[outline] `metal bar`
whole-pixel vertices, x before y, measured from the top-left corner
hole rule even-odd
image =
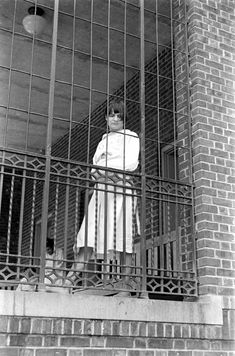
[[[12,70],[13,52],[13,48],[15,31],[16,15],[17,0],[15,0],[15,5],[14,9],[13,22],[12,32],[11,51],[10,58],[9,71],[8,90],[7,106],[6,119],[6,124],[4,129],[5,133],[3,135],[3,146],[5,147],[7,144],[7,138],[8,120],[9,109],[10,103],[10,99],[12,82],[11,77],[12,79]]]
[[[21,255],[22,251],[21,252],[22,246],[23,228],[24,211],[25,197],[26,185],[26,181],[25,170],[23,170],[22,185],[21,190],[21,194],[20,213],[19,230],[18,249],[18,255]],[[19,278],[20,269],[21,268],[17,267],[17,277]],[[21,261],[21,260],[18,256],[17,260],[17,264],[19,265]],[[26,159],[25,160],[26,162]]]
[[[3,195],[3,191],[4,175],[4,168],[3,164],[1,164],[0,179],[0,217],[1,215],[2,207]],[[1,159],[3,162],[4,158],[5,152],[3,152],[3,155]]]
[[[71,166],[70,164],[71,154],[71,146],[72,126],[73,106],[73,102],[74,80],[74,61],[75,45],[76,27],[75,18],[76,4],[76,0],[74,0],[73,7],[73,15],[72,19],[73,21],[72,28],[73,26],[72,33],[72,56],[71,77],[71,81],[70,100],[69,121],[68,147],[68,159],[69,163],[68,163],[66,171],[67,175],[66,180],[65,204],[64,225],[64,242],[63,246],[64,252],[64,256],[67,256],[68,242],[68,233],[69,225],[68,221],[69,209],[69,203],[70,187],[69,182],[70,184],[70,177],[69,179]]]
[[[56,243],[57,237],[58,220],[59,201],[59,177],[57,177],[57,182],[55,184],[55,199],[54,216],[54,227],[53,238]]]
[[[109,207],[108,206],[108,193],[107,189],[108,177],[108,172],[106,169],[105,174],[105,182],[104,203],[104,273],[105,271],[104,278],[104,285],[106,282],[106,278],[107,266],[106,266],[108,254],[107,253],[107,239],[108,221],[107,216]],[[110,93],[110,5],[111,7],[110,1],[112,0],[108,0],[108,25],[107,29],[108,35],[107,34],[108,40],[107,46],[108,48],[108,52],[107,61],[108,65],[107,70],[107,118],[108,116],[109,107]],[[108,127],[108,122],[107,120],[106,129],[106,152],[108,152],[108,143],[109,145],[108,132],[109,128]],[[108,155],[106,153],[106,168],[107,166],[107,157]]]
[[[88,215],[89,195],[90,184],[89,180],[90,174],[90,167],[88,167],[88,165],[90,161],[90,153],[91,131],[91,126],[92,104],[92,84],[93,56],[93,28],[94,6],[94,2],[95,1],[91,0],[91,12],[90,33],[91,31],[90,40],[90,56],[89,77],[89,102],[88,123],[88,132],[87,153],[87,157],[86,159],[87,163],[86,176],[87,180],[85,194],[85,236],[84,241],[85,245],[84,256],[85,262],[87,259],[87,252],[88,230]]]
[[[157,70],[156,69],[157,81],[157,141],[158,163],[158,172],[159,177],[163,177],[162,158],[161,147],[160,126],[160,111],[159,107],[160,97],[160,84],[159,77],[160,79],[159,68],[159,48],[158,29],[159,25],[158,18],[158,1],[156,1],[156,13],[155,17],[156,21],[155,23],[156,39],[156,58],[157,62],[156,66]],[[164,226],[163,221],[163,215],[164,203],[162,202],[161,195],[160,198],[158,205],[159,219],[159,224],[158,222],[159,228],[159,238],[162,242],[161,246],[159,248],[160,252],[159,250],[158,256],[162,256],[163,254],[163,230]],[[158,258],[158,264],[159,264],[158,268],[163,268],[163,259]],[[159,189],[161,193],[161,180],[159,180]]]
[[[140,3],[140,101],[141,123],[141,134],[140,138],[141,146],[140,144],[141,160],[141,191],[142,195],[141,202],[141,259],[141,265],[143,269],[143,273],[142,277],[141,286],[142,291],[146,291],[146,177],[145,172],[146,168],[145,153],[145,54],[144,31],[144,20],[145,22],[144,15],[145,15],[144,8],[144,0],[140,0],[139,5]]]
[[[29,250],[29,254],[31,258],[33,255],[33,246],[34,228],[35,218],[36,200],[36,189],[37,181],[35,180],[36,172],[34,172],[33,186],[32,189],[32,205],[31,209],[30,226],[30,233]],[[34,263],[33,262],[32,258],[30,263]]]
[[[34,52],[35,44],[35,34],[33,31],[32,45],[31,47],[32,49],[30,61],[29,81],[29,86],[28,99],[27,116],[26,133],[25,148],[27,151],[28,145],[29,132],[30,118],[31,98],[32,88],[33,69]],[[37,2],[39,2],[36,0],[34,10],[36,15]],[[36,24],[36,20],[34,23],[34,28]]]
[[[176,92],[176,88],[174,84],[175,79],[174,68],[175,59],[174,44],[174,35],[173,20],[174,22],[173,15],[173,4],[171,1],[170,8],[171,30],[171,64],[172,86],[172,93],[173,99],[172,97],[173,115],[173,133],[174,137],[173,141],[174,143],[173,150],[174,172],[174,179],[176,182],[177,178],[177,172],[178,168],[177,159],[177,148],[175,144],[175,142],[177,142],[176,119],[176,114],[175,112],[177,108],[176,107],[177,98],[175,99]],[[175,210],[175,216],[176,220],[175,220],[176,242],[176,250],[177,262],[176,260],[177,269],[180,269],[180,260],[181,256],[180,251],[179,225],[178,214],[179,210],[178,199],[177,200],[178,187],[176,183],[175,187],[176,191],[176,203],[173,207]],[[170,211],[172,209],[169,209],[169,213]],[[172,207],[172,205],[171,206],[168,207]]]
[[[55,0],[54,5],[53,33],[52,40],[52,45],[51,68],[50,81],[49,96],[48,119],[47,133],[46,144],[46,157],[45,180],[43,193],[42,216],[41,241],[41,266],[40,270],[39,281],[41,285],[40,287],[43,288],[44,277],[45,273],[45,254],[46,248],[47,228],[48,206],[49,200],[50,178],[51,153],[52,139],[53,116],[54,108],[55,77],[56,73],[56,58],[57,44],[58,24],[59,4],[59,0]]]
[[[10,191],[9,209],[8,219],[7,236],[7,257],[6,262],[9,263],[10,244],[11,237],[12,219],[13,202],[14,192],[15,178],[14,173],[15,169],[13,167],[13,174],[11,178]]]
[[[127,11],[126,0],[125,2],[124,23],[124,75],[124,126],[123,124],[124,132],[124,138],[123,136],[124,141],[123,152],[123,166],[125,171],[125,164],[126,144],[126,137],[125,133],[126,125],[126,116],[127,112],[126,107],[126,91],[127,87],[126,74],[126,69],[127,55],[126,46],[127,42],[126,38],[127,38],[126,34],[127,26]],[[122,210],[123,218],[123,264],[126,264],[126,223],[127,225],[126,216],[126,190],[124,187],[122,192],[123,206],[123,212]],[[123,184],[125,188],[126,182],[126,176],[124,172],[123,177]]]

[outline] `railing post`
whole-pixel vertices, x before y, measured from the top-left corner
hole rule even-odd
[[[54,16],[53,25],[52,48],[51,64],[50,81],[49,95],[48,118],[47,132],[46,145],[46,156],[45,179],[44,188],[43,192],[42,213],[41,241],[41,265],[39,277],[39,289],[41,290],[45,289],[44,281],[45,273],[45,258],[46,248],[48,213],[49,194],[50,186],[50,175],[51,157],[52,135],[53,120],[54,108],[54,95],[55,87],[56,65],[57,37],[58,27],[59,0],[54,0]]]
[[[142,270],[141,297],[145,297],[146,293],[146,257],[146,186],[145,163],[145,56],[144,33],[144,0],[140,0],[140,101],[141,123],[141,128],[140,141],[141,145],[140,149],[141,155],[141,219],[140,217],[141,225],[140,229],[141,237],[141,241],[140,245],[141,253],[140,252]]]

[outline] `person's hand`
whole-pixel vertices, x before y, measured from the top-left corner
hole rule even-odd
[[[73,247],[73,251],[75,256],[77,256],[79,251],[79,249],[74,243]]]

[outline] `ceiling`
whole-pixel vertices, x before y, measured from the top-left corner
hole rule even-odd
[[[138,0],[127,0],[126,5],[126,28],[127,36],[122,35],[125,28],[125,0],[110,0],[110,17],[108,16],[109,0],[95,0],[91,26],[91,0],[60,0],[58,27],[58,43],[56,57],[56,79],[54,101],[54,113],[53,138],[54,143],[67,132],[72,118],[74,125],[87,117],[90,111],[94,110],[105,101],[107,92],[113,93],[127,81],[138,73],[140,58],[140,43],[139,36],[140,32],[139,15]],[[27,15],[27,11],[34,1],[18,0],[0,0],[0,77],[1,81],[0,96],[0,145],[13,148],[27,149],[36,152],[42,152],[45,148],[47,130],[52,41],[53,14],[54,0],[39,0],[35,2],[44,9],[47,25],[41,35],[36,38],[32,37],[25,32],[22,23],[23,18]],[[159,47],[159,51],[170,42],[170,20],[164,16],[169,16],[169,0],[158,0],[158,27],[157,32]],[[156,17],[154,13],[145,10],[145,62],[148,63],[156,54]],[[155,10],[155,0],[145,0],[146,9]],[[108,33],[107,26],[109,21],[111,29]],[[6,107],[12,108],[6,111]]]

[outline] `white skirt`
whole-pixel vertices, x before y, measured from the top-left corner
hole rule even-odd
[[[94,253],[103,254],[106,246],[107,253],[114,251],[133,253],[133,239],[136,230],[139,226],[137,212],[137,199],[134,195],[134,191],[130,189],[117,186],[107,185],[106,192],[105,191],[105,185],[99,182],[96,186],[88,206],[87,217],[85,216],[77,236],[77,240],[76,245],[78,249],[85,246],[93,248]],[[85,234],[86,218],[87,220],[87,239],[85,238],[86,232]]]

